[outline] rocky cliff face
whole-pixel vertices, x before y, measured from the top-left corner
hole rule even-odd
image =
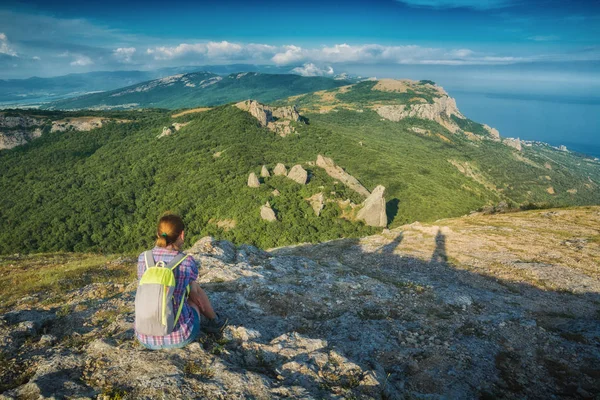
[[[283,137],[295,132],[295,130],[291,122],[300,122],[301,118],[295,106],[277,107],[271,107],[260,103],[254,100],[248,100],[235,104],[235,106],[245,111],[249,112],[252,116],[258,120],[260,125],[267,128]]]
[[[42,127],[48,120],[41,118],[36,118],[29,116],[8,116],[4,113],[0,113],[0,150],[5,149],[10,149],[25,144],[34,139],[42,135]]]
[[[200,263],[200,281],[217,310],[227,315],[230,323],[221,340],[205,337],[181,350],[153,351],[142,349],[133,339],[133,307],[136,284],[111,283],[112,277],[73,290],[54,302],[44,297],[49,293],[32,293],[0,317],[0,337],[3,359],[0,376],[5,398],[96,398],[120,396],[124,398],[363,398],[410,399],[437,398],[593,398],[600,390],[600,356],[597,305],[600,300],[600,277],[596,264],[600,249],[590,237],[595,237],[600,219],[600,207],[580,209],[550,210],[446,220],[435,225],[414,223],[370,237],[274,249],[269,253],[247,245],[239,246],[205,237],[187,251]],[[133,271],[135,260],[115,259],[114,264]],[[3,258],[2,262],[18,263],[18,258]]]
[[[375,111],[384,118],[396,122],[409,117],[432,120],[438,123],[454,133],[458,132],[460,129],[456,123],[451,118],[452,115],[465,120],[465,118],[458,109],[454,99],[446,95],[445,96],[434,98],[433,104],[392,105],[384,105],[375,108]]]
[[[10,116],[0,113],[0,149],[9,149],[27,143],[32,140],[41,136],[44,125],[50,125],[50,132],[62,132],[71,130],[80,131],[87,131],[101,127],[108,121],[121,123],[128,121],[94,117],[76,117],[52,121],[51,119],[40,117],[39,118],[25,115],[21,116]],[[170,134],[170,129],[166,134],[164,129],[162,136]],[[180,125],[179,128],[185,124],[173,124]],[[173,129],[178,130],[178,126]]]

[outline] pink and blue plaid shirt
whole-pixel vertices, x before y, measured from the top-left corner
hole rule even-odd
[[[136,336],[140,342],[153,346],[160,345],[172,345],[181,343],[188,339],[192,331],[195,315],[195,313],[186,301],[183,306],[181,314],[171,334],[164,336],[154,336],[142,334],[136,331]],[[178,309],[184,292],[189,284],[197,279],[198,275],[198,268],[195,260],[191,257],[187,257],[178,266],[177,282],[174,292],[174,310]],[[155,246],[152,250],[155,262],[164,261],[167,265],[179,252],[175,250],[171,250]],[[138,257],[137,274],[140,280],[146,268],[146,264],[144,258],[144,252]]]

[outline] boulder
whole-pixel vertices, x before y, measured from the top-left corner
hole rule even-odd
[[[230,263],[235,261],[237,250],[234,244],[226,240],[217,240],[211,236],[207,236],[197,241],[191,248],[186,251],[187,254],[195,258],[203,256],[208,257],[215,258],[225,263]]]
[[[370,194],[368,190],[355,178],[351,175],[344,171],[341,167],[337,166],[331,158],[328,158],[321,155],[318,155],[316,163],[317,166],[325,170],[326,173],[333,178],[338,180],[351,189],[362,195],[366,197]]]
[[[303,185],[307,183],[308,175],[307,171],[300,165],[298,164],[294,166],[293,166],[287,176],[289,179],[293,180],[298,183]]]
[[[311,205],[316,215],[319,216],[324,206],[324,196],[322,192],[320,192],[306,199]]]
[[[275,189],[272,191],[272,195],[276,197],[280,195],[280,194],[279,190]]]
[[[270,177],[270,174],[268,170],[264,164],[261,169],[261,171],[260,176],[264,178],[269,177]]]
[[[260,183],[255,173],[250,173],[249,178],[248,176],[248,181],[247,183],[249,187],[256,188],[260,187]]]
[[[357,214],[357,219],[364,220],[366,224],[370,226],[383,227],[387,226],[386,204],[384,196],[385,187],[379,184],[373,191],[366,200],[362,203],[362,207]]]
[[[272,222],[277,220],[276,216],[269,203],[268,201],[266,204],[262,206],[260,211],[262,219],[267,221]]]
[[[273,172],[275,176],[287,176],[287,170],[284,164],[280,163],[278,163],[274,169]]]

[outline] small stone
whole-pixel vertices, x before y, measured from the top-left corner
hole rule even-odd
[[[55,336],[51,335],[42,335],[39,341],[39,344],[45,346],[49,346],[53,345],[56,341],[57,339]]]

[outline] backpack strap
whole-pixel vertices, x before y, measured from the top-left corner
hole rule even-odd
[[[187,255],[183,253],[179,253],[165,268],[169,268],[173,271],[176,281],[178,276],[179,271],[177,268],[187,257]],[[174,319],[174,323],[177,324],[183,308],[184,302],[186,301],[186,297],[189,295],[190,289],[190,285],[187,285],[185,290],[180,301],[179,307],[176,314]]]
[[[144,257],[146,266],[145,269],[147,269],[155,266],[156,264],[153,255],[152,250],[147,250],[149,251],[144,252]]]
[[[180,253],[174,257],[175,258],[164,267],[169,268],[173,271],[174,274],[178,274],[177,273],[175,269],[177,267],[184,261],[187,256],[187,255],[183,253]]]

